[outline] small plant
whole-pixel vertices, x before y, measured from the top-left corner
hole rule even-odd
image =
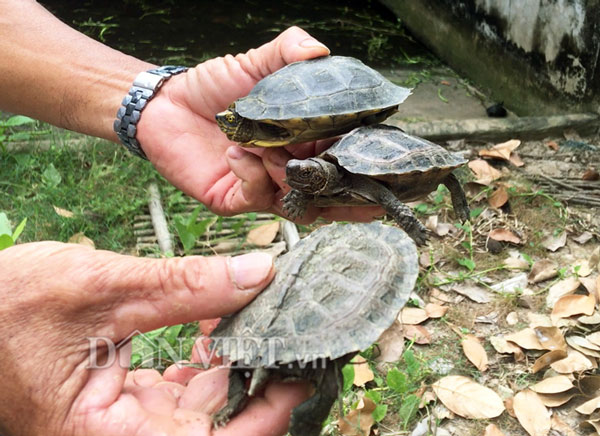
[[[217,220],[217,216],[209,217],[197,222],[200,212],[205,208],[201,205],[196,207],[187,219],[180,216],[175,217],[174,222],[176,230],[181,241],[185,252],[188,253],[194,248],[197,239],[206,232],[209,226]]]
[[[10,247],[14,245],[21,234],[26,224],[27,220],[26,218],[23,219],[13,232],[11,229],[11,226],[7,216],[4,212],[0,212],[0,250]]]
[[[140,368],[151,368],[163,371],[166,367],[183,359],[189,358],[191,354],[198,328],[196,323],[172,325],[167,327],[167,326],[136,336],[132,337],[132,353],[130,363],[131,369]]]
[[[4,149],[4,143],[6,142],[18,140],[28,140],[30,137],[30,132],[22,131],[18,131],[14,128],[25,125],[37,123],[34,119],[24,116],[20,115],[16,115],[9,118],[5,120],[0,120],[0,148]]]

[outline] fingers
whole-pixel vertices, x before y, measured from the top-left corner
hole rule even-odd
[[[308,385],[303,383],[272,383],[267,386],[264,397],[255,397],[242,412],[231,420],[225,427],[214,432],[214,436],[236,436],[242,434],[246,436],[281,435],[285,434],[288,428],[292,409],[308,398]]]
[[[274,193],[273,184],[271,178],[262,163],[261,158],[237,146],[232,146],[227,149],[226,154],[227,161],[232,171],[238,178],[237,187],[234,187],[228,191],[223,203],[226,209],[240,212],[264,210],[268,209],[273,203]]]
[[[258,80],[290,63],[327,55],[330,53],[329,49],[324,45],[316,40],[303,30],[297,27],[290,27],[279,35],[272,41],[256,49],[252,49],[245,54],[236,55],[236,60],[241,64],[242,68],[256,80]]]
[[[179,400],[178,407],[205,413],[209,415],[215,413],[222,408],[226,401],[228,392],[228,368],[219,367],[200,373],[188,382],[186,390]]]
[[[82,336],[107,336],[117,341],[126,337],[135,330],[148,331],[162,326],[218,317],[237,311],[249,303],[270,281],[274,274],[272,257],[264,253],[253,253],[235,257],[207,257],[191,256],[183,258],[157,259],[140,258],[87,248],[73,244],[47,243],[18,245],[6,258],[0,257],[0,265],[5,270],[16,270],[15,285],[27,291],[14,301],[15,309],[32,316],[58,319],[67,325],[78,325]]]
[[[143,331],[151,330],[163,325],[171,325],[199,319],[215,318],[237,311],[249,303],[272,279],[274,272],[271,255],[263,253],[253,253],[230,258],[222,257],[192,257],[150,260],[122,256],[118,256],[118,264],[113,263],[109,286],[115,292],[121,292],[126,299],[114,312],[117,317],[115,324],[121,332],[136,329]]]

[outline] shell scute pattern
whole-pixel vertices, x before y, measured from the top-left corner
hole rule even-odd
[[[467,162],[458,155],[449,152],[442,147],[426,140],[408,135],[399,129],[391,126],[380,125],[357,128],[344,137],[324,153],[334,158],[343,167],[353,173],[369,175],[386,174],[403,174],[417,171],[425,172],[437,169],[455,168]]]
[[[263,364],[287,363],[299,360],[308,361],[323,357],[336,358],[365,348],[375,342],[381,333],[390,326],[406,301],[415,283],[418,272],[416,248],[412,240],[400,229],[376,223],[346,225],[334,224],[320,228],[298,243],[294,249],[277,260],[277,274],[273,282],[248,306],[233,317],[222,322],[212,335],[219,337],[244,335],[266,338],[282,338],[281,344],[270,343],[271,349],[259,348],[251,358],[261,356]],[[242,350],[230,347],[221,351],[233,361],[242,359]]]
[[[290,64],[261,80],[257,84],[248,95],[236,101],[235,109],[241,116],[256,120],[284,120],[296,117],[310,118],[322,115],[334,115],[357,112],[398,105],[408,97],[410,90],[394,85],[377,72],[356,59],[339,56],[329,56]]]

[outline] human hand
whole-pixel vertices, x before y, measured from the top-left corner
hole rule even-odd
[[[207,436],[285,434],[291,409],[307,398],[306,386],[299,384],[272,384],[226,427],[213,432],[210,415],[222,406],[227,390],[227,373],[222,367],[203,371],[186,368],[179,371],[171,368],[162,376],[151,369],[128,373],[130,346],[123,346],[116,351],[117,358],[111,361],[109,347],[99,348],[98,361],[105,357],[105,368],[90,370],[90,338],[104,337],[115,345],[136,330],[144,332],[166,325],[218,317],[238,310],[252,300],[272,278],[274,273],[270,257],[261,253],[230,258],[220,257],[191,257],[167,259],[146,259],[120,255],[71,244],[41,242],[19,245],[0,251],[0,269],[3,273],[3,286],[0,292],[0,372],[2,376],[0,395],[0,433],[6,436],[35,435],[119,436],[188,435]]]
[[[234,57],[229,55],[204,62],[186,73],[172,77],[145,109],[137,127],[137,136],[146,154],[160,173],[181,190],[203,202],[214,212],[221,215],[230,215],[250,211],[269,211],[283,216],[280,199],[291,189],[285,183],[285,164],[292,157],[302,159],[316,154],[331,144],[331,140],[300,144],[281,148],[248,150],[234,145],[217,126],[215,114],[225,109],[232,102],[248,93],[260,79],[290,63],[329,54],[329,50],[301,29],[292,27],[267,44]],[[383,212],[379,207],[351,207],[318,208],[311,206],[300,222],[311,222],[319,215],[329,219],[367,221]]]

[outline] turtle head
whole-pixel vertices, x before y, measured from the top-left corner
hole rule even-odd
[[[302,160],[292,159],[287,162],[286,169],[286,181],[292,188],[308,194],[318,194],[323,192],[332,182],[338,178],[338,172],[335,165],[319,158],[310,158]]]
[[[252,123],[238,114],[231,105],[227,110],[217,113],[215,117],[219,127],[227,136],[231,140],[244,143],[249,141],[252,137]]]

